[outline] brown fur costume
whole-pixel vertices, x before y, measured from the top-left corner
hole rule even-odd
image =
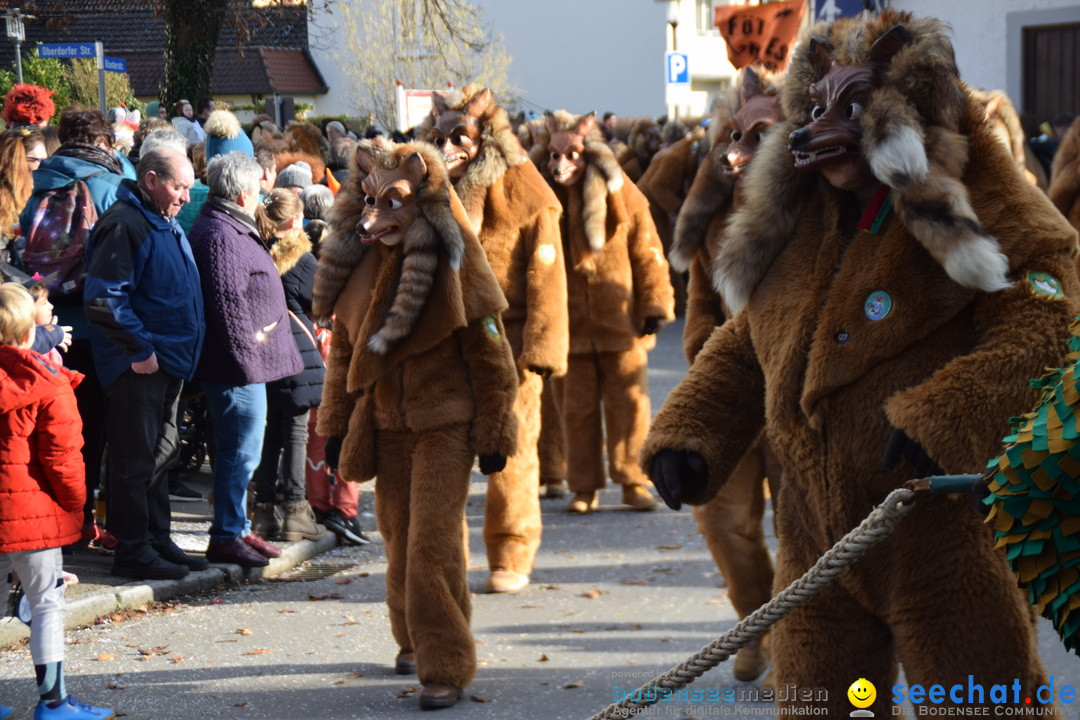
[[[999,139],[1008,149],[1019,169],[1025,176],[1028,181],[1045,191],[1048,185],[1048,180],[1044,168],[1027,141],[1018,111],[1003,90],[984,91],[968,87],[969,92],[982,104],[988,120]]]
[[[639,118],[632,124],[625,148],[621,150],[617,157],[620,165],[633,182],[637,183],[648,168],[657,148],[650,148],[650,140],[658,143],[660,130],[655,120],[648,118]]]
[[[652,160],[648,168],[636,183],[649,202],[650,209],[658,235],[666,254],[670,251],[675,220],[695,176],[700,161],[707,151],[704,128],[697,127],[694,131],[658,153]],[[671,279],[676,296],[676,314],[681,316],[685,312],[686,288],[681,272],[672,267]]]
[[[721,299],[711,284],[713,262],[724,240],[723,226],[737,202],[735,178],[725,172],[731,135],[738,128],[731,119],[747,99],[757,96],[777,98],[784,78],[755,67],[742,73],[735,89],[719,106],[709,130],[715,139],[694,180],[676,224],[674,243],[669,258],[673,267],[689,271],[688,298],[683,337],[684,350],[691,365],[709,336],[726,318]],[[705,504],[693,508],[694,517],[717,566],[728,582],[728,596],[741,619],[769,601],[774,573],[763,530],[766,481],[774,502],[781,485],[781,470],[767,439],[761,436],[717,493]],[[759,676],[766,661],[758,642],[738,651],[732,668],[737,680],[748,681]]]
[[[325,437],[343,437],[339,470],[345,480],[364,481],[376,476],[376,511],[388,558],[387,597],[394,637],[403,650],[414,650],[420,682],[466,686],[476,671],[475,649],[469,626],[471,609],[462,528],[470,472],[475,455],[514,454],[517,432],[513,411],[517,375],[500,316],[507,304],[450,182],[439,151],[423,143],[396,145],[379,139],[360,143],[356,153],[370,152],[381,167],[391,169],[419,152],[428,174],[416,191],[419,213],[400,244],[392,248],[378,242],[368,248],[358,241],[356,227],[364,206],[363,163],[353,159],[349,180],[336,199],[328,237],[322,244],[315,285],[313,311],[320,317],[336,314],[317,431]]]
[[[1049,198],[1074,227],[1080,231],[1080,117],[1072,123],[1063,137],[1055,154],[1051,168],[1051,178],[1048,194]]]
[[[482,87],[471,84],[446,94],[442,101],[449,111],[464,111],[475,101],[481,130],[478,153],[454,185],[509,305],[502,317],[520,374],[515,412],[519,423],[518,451],[503,470],[488,477],[484,530],[489,568],[529,575],[540,543],[541,519],[538,492],[540,470],[537,448],[541,425],[541,376],[565,374],[569,337],[565,268],[559,224],[562,206],[513,135],[507,115]],[[437,120],[437,108],[417,127],[417,136],[426,140]]]
[[[763,269],[746,243],[729,257],[731,270],[749,269],[745,309],[712,334],[689,373],[656,417],[641,460],[649,468],[660,449],[693,451],[707,461],[708,483],[683,486],[682,499],[693,504],[708,501],[763,427],[780,457],[785,477],[777,508],[778,546],[776,588],[785,587],[913,473],[905,461],[891,470],[882,467],[883,450],[894,428],[904,431],[946,472],[980,472],[999,451],[1010,417],[1031,407],[1037,397],[1027,380],[1061,363],[1069,322],[1077,312],[1076,237],[1040,192],[1017,173],[1013,160],[984,124],[982,108],[966,97],[950,132],[968,150],[958,174],[979,222],[1001,243],[1011,287],[988,293],[956,283],[901,212],[887,216],[878,234],[856,229],[859,212],[850,196],[814,177],[802,178],[779,245]],[[879,717],[890,715],[890,688],[901,661],[909,685],[965,683],[971,674],[984,686],[1018,680],[1029,698],[1044,679],[1029,612],[1003,559],[993,551],[990,534],[964,498],[924,497],[894,533],[845,574],[771,630],[776,684],[828,689],[828,716],[845,716],[852,709],[844,693],[854,678],[868,678],[879,690],[871,710]],[[724,251],[734,247],[731,230],[774,221],[776,184],[790,181],[787,133],[773,129],[750,168],[748,193],[774,197],[770,203],[743,205],[729,229]],[[899,21],[915,35],[941,32],[936,24],[887,13],[871,21],[839,21],[827,29],[842,62],[865,57],[868,45]],[[935,105],[941,91],[960,92],[958,78],[944,67],[935,77],[911,74],[932,97],[916,94],[906,119],[925,119],[920,110]],[[807,42],[793,56],[784,93],[803,97],[814,76],[808,72]],[[867,312],[868,300],[882,290],[892,298],[889,313]],[[1041,289],[1030,272],[1044,272],[1060,282],[1061,295]],[[937,119],[927,119],[926,138],[938,135]]]
[[[623,485],[649,485],[648,479],[636,466],[637,451],[646,434],[650,417],[646,376],[647,350],[655,339],[640,337],[650,319],[664,321],[673,319],[673,297],[667,262],[655,231],[646,199],[624,174],[596,128],[584,139],[585,175],[569,188],[554,183],[546,164],[542,166],[563,206],[563,243],[566,260],[570,321],[570,359],[561,395],[568,478],[574,492],[590,492],[604,488],[602,404],[606,429],[609,469],[612,480]],[[581,118],[559,110],[551,120],[560,131],[577,127]],[[546,156],[549,138],[546,127],[530,154],[535,158]]]

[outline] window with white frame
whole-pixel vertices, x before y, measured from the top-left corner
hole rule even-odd
[[[695,0],[695,23],[698,34],[716,34],[717,30],[714,24],[714,0]]]

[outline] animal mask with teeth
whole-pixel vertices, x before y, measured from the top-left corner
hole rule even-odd
[[[714,286],[734,312],[741,310],[777,255],[783,250],[794,230],[801,201],[819,191],[819,179],[842,190],[853,191],[883,184],[889,187],[893,207],[900,222],[959,285],[991,293],[1009,286],[1007,259],[976,217],[961,177],[967,162],[972,101],[958,75],[953,50],[943,23],[890,10],[871,17],[816,24],[798,44],[787,73],[782,99],[785,119],[765,140],[747,177],[746,201],[732,218],[725,233],[726,242],[714,266]]]

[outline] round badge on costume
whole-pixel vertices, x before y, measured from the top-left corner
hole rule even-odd
[[[538,249],[538,255],[541,262],[546,265],[552,264],[556,258],[556,250],[553,244],[547,243],[542,243]]]
[[[864,311],[867,317],[872,321],[877,321],[885,318],[891,312],[892,304],[891,296],[886,291],[875,291],[868,297],[864,303]]]

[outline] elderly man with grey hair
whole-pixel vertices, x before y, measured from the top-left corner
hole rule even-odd
[[[108,401],[105,431],[109,450],[107,528],[117,539],[112,571],[118,575],[140,579],[176,579],[209,566],[205,559],[185,554],[170,537],[171,514],[165,472],[180,447],[175,419],[182,385],[193,378],[205,336],[200,280],[187,238],[174,219],[186,201],[194,179],[192,168],[184,153],[168,146],[141,152],[136,181],[124,179],[117,190],[117,201],[100,216],[87,247],[88,269],[83,295],[95,367]]]
[[[259,201],[259,183],[264,171],[252,156],[236,151],[212,158],[206,171],[209,195],[191,231],[191,245],[200,274],[208,334],[195,378],[205,391],[208,409],[213,423],[216,452],[213,472],[214,510],[207,556],[210,561],[253,567],[263,566],[282,552],[250,530],[246,512],[246,490],[261,457],[267,405],[265,383],[295,375],[304,367],[291,331],[283,288],[274,263],[256,228],[254,213]]]
[[[330,211],[334,203],[334,194],[326,185],[311,185],[304,189],[300,196],[303,203],[304,213],[304,218],[308,220],[316,219],[325,221],[329,221]]]
[[[171,147],[177,150],[181,153],[187,154],[188,144],[187,140],[174,129],[170,128],[161,128],[152,131],[145,136],[140,147],[140,157],[144,154],[158,147]]]

